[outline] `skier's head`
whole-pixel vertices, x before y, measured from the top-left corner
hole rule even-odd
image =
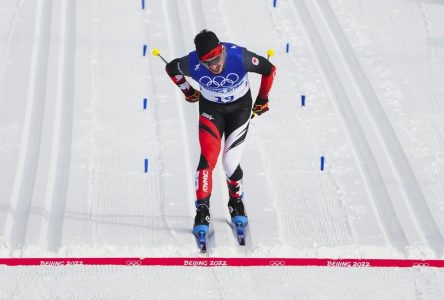
[[[212,72],[218,74],[222,72],[225,61],[225,50],[223,46],[217,37],[214,32],[204,29],[195,36],[194,42],[196,47],[196,51],[198,55],[200,62]]]

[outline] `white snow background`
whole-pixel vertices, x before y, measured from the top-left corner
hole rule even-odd
[[[276,53],[270,59],[279,70],[270,97],[270,112],[252,120],[243,161],[246,206],[250,221],[247,246],[239,247],[228,224],[227,193],[222,167],[216,168],[211,208],[214,238],[209,257],[276,257],[444,259],[444,228],[444,0],[277,0],[274,8],[272,0],[146,0],[144,10],[140,0],[0,0],[0,257],[200,257],[191,230],[194,214],[194,174],[200,153],[197,136],[198,104],[188,104],[164,71],[164,63],[149,52],[156,47],[167,60],[192,52],[194,35],[205,27],[216,32],[221,40],[236,43],[264,56],[271,47]],[[0,297],[4,299],[288,299],[444,299],[444,270],[431,268],[415,268],[227,267],[211,268],[88,266],[42,267],[0,267]],[[260,76],[250,73],[253,95],[257,94]],[[325,156],[325,169],[320,171],[320,157]],[[144,173],[144,160],[148,158],[148,172]],[[306,106],[301,106],[301,95],[306,97]]]

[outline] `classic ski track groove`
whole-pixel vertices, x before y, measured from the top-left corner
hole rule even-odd
[[[187,168],[187,185],[191,186],[194,181],[193,171],[195,167],[191,164],[197,159],[200,152],[198,148],[198,144],[193,142],[196,138],[193,134],[193,132],[197,132],[197,128],[191,125],[198,115],[196,111],[199,107],[195,104],[191,104],[186,102],[181,94],[176,93],[176,101],[179,114],[182,131],[183,131],[182,138],[185,150],[185,157]],[[170,56],[169,60],[185,54],[186,44],[185,36],[183,32],[183,27],[187,28],[188,25],[181,21],[181,15],[179,12],[178,7],[184,7],[177,1],[166,1],[164,4],[164,9],[168,24],[167,29],[168,33],[169,43],[172,47],[169,51]],[[190,237],[194,238],[192,234],[192,228],[195,209],[194,205],[195,198],[190,199],[180,199],[180,201],[185,201],[189,204],[191,217],[190,218],[189,229]],[[207,252],[208,254],[215,245],[215,234],[213,232],[211,244],[207,246]],[[195,252],[198,253],[198,247]],[[174,30],[179,28],[181,30]]]
[[[43,241],[48,243],[48,250],[53,252],[57,251],[61,243],[63,225],[71,156],[72,133],[73,119],[74,94],[75,38],[76,5],[76,0],[62,0],[61,15],[60,19],[62,24],[61,37],[62,43],[59,52],[57,75],[56,111],[53,136],[50,165],[47,188],[47,192],[45,196],[46,206],[50,210],[48,226],[47,230],[41,233],[46,236]]]
[[[375,158],[370,146],[367,141],[361,124],[352,108],[351,101],[348,95],[347,87],[342,83],[325,44],[314,22],[315,16],[311,15],[304,0],[292,0],[291,7],[295,15],[301,20],[307,39],[311,43],[312,50],[323,73],[325,79],[331,89],[331,93],[336,102],[339,111],[352,142],[359,161],[366,164],[360,163],[361,171],[365,178],[382,228],[386,238],[393,246],[404,254],[409,243],[407,237],[397,215]]]
[[[36,176],[39,159],[45,101],[48,62],[49,58],[49,44],[51,25],[51,8],[52,0],[40,0],[38,4],[36,16],[34,35],[35,42],[33,47],[31,56],[30,75],[25,116],[23,130],[17,167],[10,201],[13,209],[12,214],[8,214],[6,222],[5,231],[10,251],[12,252],[23,247],[25,240]]]

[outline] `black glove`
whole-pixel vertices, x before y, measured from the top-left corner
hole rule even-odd
[[[187,96],[186,94],[185,99],[186,101],[192,103],[199,101],[200,96],[200,92],[192,87],[190,88],[193,90],[191,90],[189,95]]]
[[[253,107],[252,109],[253,113],[251,118],[253,118],[257,115],[259,116],[269,110],[269,106],[268,105],[269,101],[268,98],[264,99],[259,99],[261,98],[257,97]]]

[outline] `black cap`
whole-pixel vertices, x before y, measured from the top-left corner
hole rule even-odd
[[[196,36],[194,40],[195,45],[197,54],[198,54],[199,59],[206,54],[217,47],[220,43],[218,38],[217,37],[214,32],[204,29],[199,33]]]

